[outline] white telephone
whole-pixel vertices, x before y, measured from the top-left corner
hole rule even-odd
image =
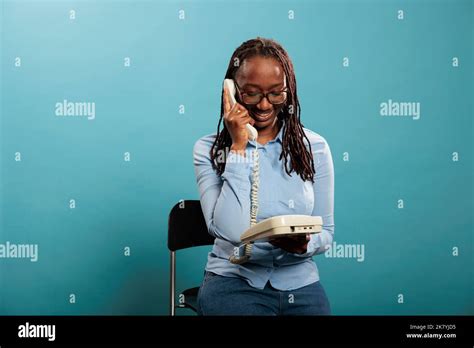
[[[244,255],[232,255],[229,259],[232,263],[241,264],[249,260],[251,255],[252,243],[256,241],[267,241],[278,237],[301,234],[309,234],[320,233],[322,229],[322,218],[319,216],[297,215],[282,215],[269,218],[257,223],[258,203],[259,173],[259,165],[258,144],[257,140],[258,134],[257,130],[251,124],[246,124],[249,139],[255,141],[254,162],[252,177],[251,197],[250,228],[241,235],[240,239],[244,247]],[[235,84],[232,79],[224,79],[224,86],[229,89],[231,108],[236,102],[235,95],[236,93]]]
[[[236,93],[235,82],[231,79],[225,79],[224,82],[224,86],[225,88],[226,86],[229,91],[231,108],[235,105],[236,101],[235,97]],[[251,125],[250,124],[246,124],[246,126],[248,134],[250,140],[256,141],[258,134],[257,130]]]
[[[322,228],[322,218],[319,216],[297,215],[280,215],[263,220],[249,229],[241,235],[241,242],[246,243],[256,241],[266,241],[283,236],[303,234],[312,234],[321,232]]]

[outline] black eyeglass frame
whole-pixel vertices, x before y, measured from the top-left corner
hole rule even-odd
[[[244,104],[249,105],[255,105],[259,104],[262,100],[264,98],[266,98],[269,103],[273,105],[280,105],[285,103],[288,97],[287,93],[288,85],[281,90],[276,93],[280,93],[284,92],[285,94],[285,99],[281,102],[277,103],[273,103],[268,97],[269,94],[275,93],[276,92],[260,93],[255,93],[261,95],[260,99],[255,103],[248,103],[244,102]],[[242,95],[247,95],[249,94],[245,92],[241,92],[241,90],[237,83],[234,80],[236,88],[236,89],[240,95],[240,99],[243,101]]]

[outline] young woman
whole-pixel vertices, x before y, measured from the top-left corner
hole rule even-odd
[[[234,80],[236,87],[236,103],[232,108],[228,89],[223,90],[220,119],[217,128],[217,133],[202,137],[194,145],[194,164],[203,212],[210,233],[216,237],[213,249],[209,254],[204,279],[198,294],[199,315],[330,315],[329,302],[319,278],[318,268],[312,259],[313,255],[324,253],[333,242],[334,226],[334,171],[331,153],[327,142],[322,136],[303,127],[300,121],[300,107],[297,95],[295,75],[292,63],[286,51],[274,40],[257,37],[242,44],[233,54],[224,78]],[[250,227],[252,170],[255,163],[251,153],[258,144],[259,183],[257,222],[276,215],[297,214],[321,216],[323,220],[323,232],[296,238],[287,237],[253,244],[250,259],[242,264],[231,263],[230,259],[234,254],[234,248],[240,243],[240,235]],[[257,143],[249,138],[246,128],[248,122],[258,131]]]

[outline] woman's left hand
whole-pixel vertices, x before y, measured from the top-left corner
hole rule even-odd
[[[303,235],[287,236],[273,239],[268,242],[271,244],[288,252],[302,254],[307,252],[307,246],[310,239],[310,234]]]

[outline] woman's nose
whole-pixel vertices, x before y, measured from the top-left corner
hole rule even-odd
[[[263,111],[266,111],[272,108],[274,106],[268,101],[267,97],[263,97],[257,105],[258,108]]]

